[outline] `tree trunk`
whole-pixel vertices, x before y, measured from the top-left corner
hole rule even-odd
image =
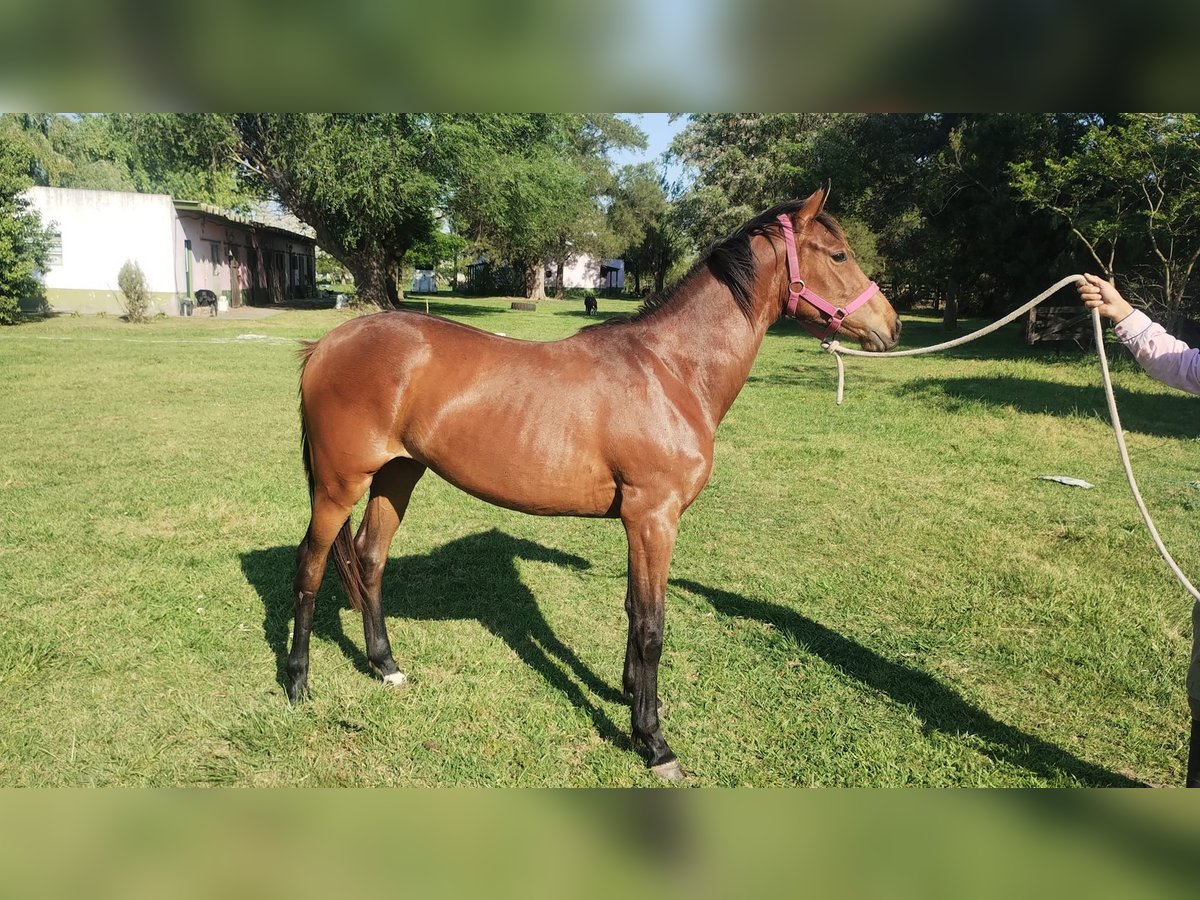
[[[526,298],[537,302],[545,298],[545,266],[544,261],[539,260],[526,268]]]
[[[341,263],[354,277],[357,297],[382,309],[397,308],[403,295],[398,289],[393,273],[394,261],[382,250],[348,250],[337,236],[327,228],[320,217],[310,214],[300,217],[313,226],[319,245]]]
[[[356,292],[359,299],[373,304],[382,309],[394,309],[400,305],[400,298],[392,267],[386,259],[379,255],[364,254],[348,257],[345,261],[355,278]]]
[[[668,243],[664,240],[656,240],[655,250],[652,260],[655,288],[655,292],[660,295],[663,293],[668,270],[671,265],[671,256]]]
[[[948,286],[945,298],[945,306],[943,314],[943,327],[948,330],[957,330],[958,305],[957,288],[952,281]]]
[[[565,296],[564,279],[564,270],[565,266],[564,261],[560,259],[556,265],[556,278],[555,297],[562,300]]]

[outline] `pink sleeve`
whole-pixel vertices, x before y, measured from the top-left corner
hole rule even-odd
[[[1200,395],[1200,350],[1195,349],[1169,335],[1161,325],[1152,321],[1144,312],[1136,310],[1115,326],[1115,334],[1129,349],[1137,361],[1150,376],[1169,386]]]

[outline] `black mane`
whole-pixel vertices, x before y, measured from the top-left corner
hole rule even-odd
[[[649,296],[633,316],[615,318],[591,327],[641,321],[653,316],[662,309],[668,307],[681,288],[700,270],[706,267],[715,278],[729,289],[738,307],[747,318],[751,316],[753,304],[751,294],[756,274],[756,262],[749,240],[754,236],[778,232],[781,228],[777,219],[780,214],[793,215],[803,207],[805,200],[790,200],[772,207],[750,220],[726,237],[715,241],[688,272],[664,293]],[[844,240],[844,233],[834,218],[823,211],[817,217],[817,221],[839,238]]]

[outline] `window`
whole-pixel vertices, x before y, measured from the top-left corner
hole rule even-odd
[[[62,235],[60,230],[53,230],[49,232],[49,251],[47,265],[50,266],[61,265],[63,261],[62,252]]]

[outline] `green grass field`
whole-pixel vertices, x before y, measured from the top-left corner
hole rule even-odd
[[[2,785],[655,785],[628,744],[629,711],[617,697],[625,642],[623,530],[618,522],[529,517],[491,507],[426,476],[393,547],[384,592],[392,645],[413,686],[391,693],[368,675],[361,628],[331,567],[318,602],[308,704],[289,709],[279,680],[290,635],[294,549],[308,522],[298,440],[296,339],[321,336],[351,311],[289,311],[258,321],[160,319],[139,328],[112,318],[61,317],[0,330],[0,772]],[[1012,332],[948,354],[882,363],[849,359],[847,403],[834,407],[834,362],[794,325],[780,324],[768,336],[752,376],[719,433],[713,481],[684,517],[671,575],[661,676],[665,732],[695,785],[980,786],[1175,784],[1181,782],[1188,717],[1184,689],[1192,604],[1157,557],[1128,494],[1106,421],[1093,356],[1027,349]],[[1113,366],[1134,466],[1163,536],[1185,570],[1200,575],[1197,400],[1156,385],[1125,358]],[[580,303],[545,302],[536,313],[513,312],[501,300],[433,302],[433,311],[491,330],[529,339],[558,339],[585,324]],[[903,346],[929,345],[945,338],[934,318],[908,315]],[[1040,474],[1072,475],[1096,484],[1090,492],[1035,479]],[[601,299],[602,313],[633,309],[631,303]]]

